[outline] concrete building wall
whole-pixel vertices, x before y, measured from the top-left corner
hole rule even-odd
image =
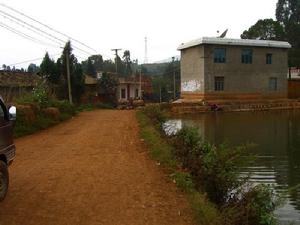
[[[220,98],[218,99],[226,98],[230,99],[235,98],[259,98],[263,97],[278,98],[287,98],[287,81],[286,76],[288,68],[287,61],[287,49],[262,47],[254,47],[222,45],[217,45],[207,44],[181,50],[181,89],[183,98]],[[214,48],[226,48],[226,63],[214,63]],[[242,49],[252,49],[252,64],[243,64],[241,60]],[[219,76],[224,77],[224,91],[215,91],[215,76]],[[277,91],[271,91],[269,87],[269,78],[277,78]],[[266,54],[272,54],[272,64],[266,64]]]
[[[117,92],[118,100],[129,100],[129,98],[135,99],[136,97],[137,99],[136,94],[136,89],[140,90],[139,89],[139,84],[120,84],[118,87]],[[122,89],[126,90],[125,91],[125,98],[122,98]],[[128,99],[128,95],[129,93],[129,97]]]
[[[184,50],[181,51],[181,96],[199,97],[204,94],[204,47],[202,46],[198,46]]]

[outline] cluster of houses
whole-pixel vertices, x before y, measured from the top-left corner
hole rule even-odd
[[[279,41],[238,39],[234,39],[211,37],[205,37],[181,44],[178,48],[181,53],[181,100],[183,101],[225,99],[229,100],[240,99],[286,99],[289,97],[296,98],[300,98],[300,71],[296,68],[292,68],[288,69],[288,51],[291,47],[290,43]],[[138,75],[123,77],[117,74],[110,74],[118,79],[118,84],[116,93],[116,97],[119,103],[128,102],[133,99],[142,99],[144,96],[151,95],[152,91],[151,79],[147,76],[143,75]],[[3,72],[0,75],[0,88],[8,97],[13,90],[12,86],[17,87],[19,95],[23,89],[28,91],[36,83],[38,78],[33,75],[25,74],[27,76],[22,76],[18,73],[9,76]],[[92,96],[101,101],[101,94],[97,88],[97,84],[102,74],[98,73],[97,77],[86,75],[85,80],[87,95]],[[9,81],[9,77],[15,77],[14,81],[23,78],[22,85],[18,84],[8,85]],[[10,86],[9,90],[4,86]]]
[[[143,99],[144,96],[152,95],[152,86],[151,77],[143,75],[124,76],[114,73],[106,73],[110,76],[117,80],[118,86],[117,84],[116,92],[111,94],[114,94],[116,99],[119,104],[125,104],[129,103],[133,100],[138,100]],[[98,87],[99,79],[101,80],[102,72],[98,72],[96,78],[89,75],[85,75],[85,83],[86,89],[85,87],[86,92],[85,96],[92,96],[92,101],[104,101],[103,97],[105,93],[101,93],[101,89]],[[87,100],[90,101],[91,99]]]

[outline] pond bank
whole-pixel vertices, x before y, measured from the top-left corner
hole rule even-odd
[[[300,109],[300,100],[290,99],[256,100],[210,100],[206,101],[198,100],[191,100],[179,99],[171,104],[171,112],[174,114],[189,114],[204,113],[218,111],[232,112],[253,111],[262,111],[275,110],[296,109]]]

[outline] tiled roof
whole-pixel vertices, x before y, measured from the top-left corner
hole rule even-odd
[[[38,82],[39,82],[41,78],[37,75],[29,73],[23,72],[4,71],[0,71],[0,86],[12,86],[31,87],[36,86]]]

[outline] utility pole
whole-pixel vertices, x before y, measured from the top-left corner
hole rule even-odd
[[[139,98],[142,99],[142,78],[141,80],[142,74],[142,69],[140,70],[139,83],[139,87],[140,85],[139,90],[140,94],[139,92]]]
[[[161,89],[161,84],[159,84],[159,90],[160,96],[159,94],[160,98],[160,104],[162,102]]]
[[[176,98],[176,83],[175,70],[174,63],[175,57],[172,57],[172,61],[173,73],[173,98],[174,102]]]
[[[72,99],[71,84],[70,71],[69,56],[69,49],[66,49],[66,58],[67,74],[68,89],[68,93],[69,103],[72,104],[73,104]]]
[[[116,73],[118,73],[118,64],[117,66],[118,62],[117,59],[118,61],[118,51],[123,50],[121,49],[112,49],[110,50],[115,52],[116,59],[115,57],[115,59]]]

